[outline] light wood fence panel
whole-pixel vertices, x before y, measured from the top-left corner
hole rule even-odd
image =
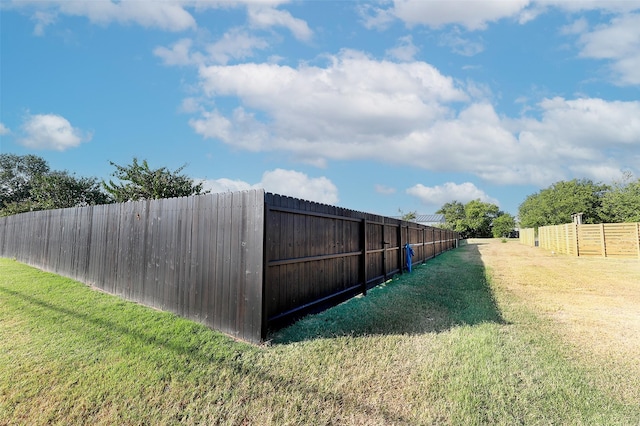
[[[576,225],[572,223],[568,224],[542,227],[538,228],[540,247],[546,249],[575,256],[592,257],[640,258],[640,223],[589,224]]]
[[[520,229],[519,234],[519,240],[520,244],[527,245],[533,247],[536,245],[535,242],[536,238],[535,237],[535,229],[533,228],[527,228],[525,229]]]

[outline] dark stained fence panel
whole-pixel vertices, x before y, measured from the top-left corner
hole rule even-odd
[[[362,293],[402,271],[406,267],[405,243],[410,243],[415,253],[412,264],[421,263],[445,250],[455,247],[456,234],[390,218],[267,193],[265,197],[264,278],[264,334],[269,329],[276,329],[304,315],[322,310]]]
[[[15,258],[25,263],[78,280],[124,298],[169,311],[205,324],[241,339],[258,342],[262,339],[262,313],[264,194],[262,190],[157,200],[150,200],[109,205],[33,212],[0,218],[0,255]]]

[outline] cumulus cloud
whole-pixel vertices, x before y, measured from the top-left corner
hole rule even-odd
[[[27,116],[21,128],[23,133],[23,137],[19,139],[19,143],[28,148],[63,151],[78,146],[83,142],[89,141],[92,137],[92,135],[77,128],[72,127],[69,121],[60,115],[52,114],[38,114]]]
[[[475,186],[473,183],[467,182],[460,184],[450,182],[444,183],[446,184],[429,187],[419,184],[407,189],[406,193],[416,197],[424,204],[430,206],[440,206],[448,202],[456,200],[465,204],[471,200],[480,199],[481,201],[499,205],[497,200],[489,196],[483,191]]]
[[[35,33],[42,35],[46,26],[54,22],[56,17],[60,15],[79,16],[85,17],[94,24],[107,25],[113,22],[124,24],[137,24],[147,28],[151,27],[171,31],[181,31],[196,27],[196,22],[193,16],[186,10],[181,1],[145,2],[130,0],[113,1],[109,0],[87,1],[75,1],[57,0],[45,2],[33,1],[13,1],[10,5],[16,7],[30,7],[36,9],[32,17],[36,22]]]
[[[451,113],[445,104],[467,100],[467,95],[455,85],[453,79],[442,75],[435,67],[423,62],[396,63],[388,61],[376,61],[359,52],[344,51],[339,55],[331,57],[326,68],[302,65],[297,68],[273,64],[259,64],[249,63],[231,66],[200,67],[201,88],[206,96],[235,96],[241,100],[242,106],[226,117],[219,111],[206,112],[200,117],[191,121],[192,126],[200,135],[255,150],[286,150],[310,161],[323,157],[344,158],[377,156],[376,151],[391,138],[403,137],[417,127],[422,128]],[[269,125],[255,120],[253,111],[264,113],[272,119]]]
[[[583,33],[578,40],[581,47],[580,56],[587,58],[600,59],[610,61],[610,67],[615,82],[620,85],[640,85],[640,13],[632,13],[612,18],[608,24]]]
[[[0,136],[3,135],[5,135],[11,133],[10,129],[6,127],[3,123],[0,123]]]
[[[514,18],[521,14],[529,4],[529,0],[495,1],[467,1],[463,3],[455,1],[397,0],[393,0],[391,7],[384,7],[371,10],[366,23],[371,26],[379,22],[387,23],[390,15],[404,22],[409,26],[424,25],[434,28],[439,28],[446,25],[453,24],[460,25],[469,30],[481,30],[486,28],[489,23],[505,18]]]
[[[564,99],[560,97],[545,99],[520,118],[500,116],[475,84],[462,85],[425,62],[415,61],[400,63],[375,60],[359,52],[344,51],[330,58],[326,66],[290,66],[248,63],[230,66],[209,66],[198,69],[204,97],[233,96],[241,104],[232,111],[204,110],[190,121],[190,125],[201,136],[252,151],[275,151],[289,153],[293,159],[322,167],[332,160],[371,159],[388,163],[413,166],[433,171],[471,173],[491,183],[547,185],[555,181],[573,177],[579,171],[590,171],[588,177],[601,177],[606,171],[599,165],[606,161],[610,170],[618,168],[640,169],[632,154],[640,148],[640,103],[611,101],[595,98]]]
[[[244,181],[224,178],[213,180],[203,180],[204,188],[216,192],[238,191],[252,189],[263,188],[267,191],[282,195],[328,204],[337,204],[339,200],[337,187],[333,184],[331,180],[323,176],[314,178],[307,175],[301,172],[293,170],[276,169],[264,173],[260,182],[255,184],[251,184]]]

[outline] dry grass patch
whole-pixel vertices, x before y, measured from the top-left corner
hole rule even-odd
[[[478,248],[482,260],[489,270],[496,286],[512,294],[518,301],[554,322],[554,328],[579,356],[595,369],[606,369],[611,376],[609,386],[620,381],[628,386],[613,386],[621,390],[621,396],[630,401],[640,401],[640,311],[640,259],[623,259],[574,257],[550,252],[543,249],[521,245],[516,240],[504,245],[497,240],[473,240],[469,242]]]

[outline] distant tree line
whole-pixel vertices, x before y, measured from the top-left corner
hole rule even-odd
[[[519,220],[521,228],[536,228],[543,226],[563,224],[572,222],[572,215],[582,213],[583,223],[607,223],[640,222],[640,179],[634,180],[631,174],[627,173],[622,180],[614,182],[611,186],[585,179],[578,179],[556,182],[549,187],[527,197],[519,207]]]
[[[511,235],[517,225],[515,219],[511,214],[501,211],[497,205],[476,199],[464,204],[456,200],[444,204],[436,213],[444,215],[445,219],[444,228],[459,232],[462,238],[507,237]]]
[[[0,217],[30,211],[75,207],[131,201],[143,199],[154,199],[194,195],[203,193],[202,183],[195,184],[193,180],[182,173],[185,165],[173,171],[164,167],[156,169],[150,168],[146,160],[139,162],[135,157],[131,165],[123,166],[110,162],[116,170],[111,174],[118,180],[101,181],[94,177],[81,177],[66,171],[51,170],[49,165],[43,158],[33,155],[0,154]]]
[[[563,224],[572,222],[574,214],[582,214],[582,223],[607,223],[640,222],[640,179],[634,179],[630,173],[626,173],[622,179],[610,185],[599,183],[586,179],[578,179],[557,182],[548,187],[528,196],[519,207],[519,228],[536,228],[543,226]],[[513,216],[503,212],[494,204],[482,202],[478,199],[465,204],[455,201],[446,203],[436,212],[445,216],[445,228],[459,232],[463,238],[504,237],[511,235],[518,224]]]

